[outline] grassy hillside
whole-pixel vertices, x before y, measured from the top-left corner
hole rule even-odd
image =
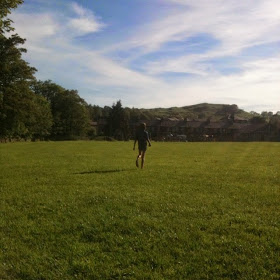
[[[136,152],[132,151],[133,142],[79,142],[20,143],[0,145],[1,226],[0,237],[0,279],[146,279],[234,279],[259,280],[280,279],[280,241],[279,237],[280,221],[280,199],[279,182],[280,148],[279,143],[153,143],[148,151],[145,169],[141,171],[135,167]]]
[[[232,105],[220,104],[214,104],[202,103],[202,104],[180,107],[163,108],[145,109],[140,109],[142,113],[147,115],[148,118],[152,118],[157,117],[162,118],[173,117],[182,118],[186,118],[203,119],[211,117],[214,119],[219,119],[227,115],[228,115],[227,108]],[[235,114],[238,117],[249,119],[253,117],[252,114],[240,109],[238,109]]]

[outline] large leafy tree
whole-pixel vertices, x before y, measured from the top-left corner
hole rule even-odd
[[[64,90],[63,93],[57,96],[56,101],[54,105],[55,112],[59,113],[59,125],[60,131],[57,131],[58,135],[60,135],[69,139],[80,138],[86,136],[88,131],[90,122],[89,115],[87,110],[86,103],[78,94],[77,90]]]
[[[4,94],[3,111],[2,109],[3,115],[1,128],[2,136],[9,139],[21,139],[19,138],[28,139],[44,139],[49,136],[52,124],[52,117],[49,105],[45,98],[36,95],[30,90],[28,86],[19,83],[17,84],[6,88]]]
[[[67,90],[60,86],[48,80],[49,81],[35,81],[32,86],[33,91],[38,95],[44,97],[49,102],[51,109],[53,118],[52,135],[52,139],[69,139],[78,138],[86,136],[89,129],[90,120],[89,115],[88,106],[86,102],[79,96],[77,90]]]
[[[27,50],[21,47],[25,41],[17,34],[10,34],[15,29],[11,26],[12,21],[6,17],[13,9],[23,2],[19,0],[1,0],[0,3],[0,87],[0,138],[44,138],[49,134],[52,120],[49,106],[46,101],[34,94],[30,87],[31,83],[35,80],[34,74],[36,69],[30,66],[26,61],[22,59],[22,54]]]

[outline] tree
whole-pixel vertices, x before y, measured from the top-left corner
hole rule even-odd
[[[129,112],[122,107],[121,100],[118,100],[116,104],[114,103],[111,108],[110,113],[107,119],[108,124],[107,125],[107,135],[115,138],[119,140],[127,140],[129,137]]]
[[[91,104],[87,106],[87,107],[89,114],[90,118],[92,121],[96,121],[103,117],[103,112],[102,108],[96,105],[91,105]]]
[[[277,113],[273,115],[270,119],[269,123],[271,128],[272,136],[272,140],[280,141],[280,115],[278,111]]]
[[[49,105],[45,99],[36,95],[30,90],[28,86],[17,83],[15,86],[6,88],[4,95],[3,118],[4,122],[1,122],[1,133],[3,138],[14,139],[26,139],[30,138],[35,139],[43,139],[51,134],[52,118]]]
[[[269,121],[272,117],[273,116],[273,112],[269,111],[270,112],[264,111],[261,113],[261,116],[269,122]]]
[[[50,105],[46,99],[44,97],[40,96],[36,96],[36,98],[34,98],[34,104],[32,117],[29,120],[31,127],[30,131],[31,133],[31,137],[33,140],[37,139],[44,140],[50,137],[53,123],[52,113],[51,112]]]
[[[236,114],[238,111],[239,110],[237,105],[235,104],[231,104],[233,105],[223,105],[223,106],[216,114],[220,115],[224,115],[227,116]]]
[[[12,20],[7,18],[6,18],[8,14],[10,14],[12,9],[14,9],[19,5],[23,3],[23,0],[1,0],[0,3],[0,33],[1,35],[7,32],[13,31],[15,29],[11,26]]]
[[[49,81],[37,81],[32,84],[32,88],[36,94],[43,97],[48,101],[50,105],[53,118],[53,122],[52,131],[51,135],[53,139],[72,139],[86,136],[89,129],[90,121],[88,108],[88,104],[79,96],[77,90],[67,90],[60,86],[48,80]]]
[[[139,122],[140,120],[140,116],[141,114],[139,109],[133,108],[131,109],[130,110],[130,120],[135,123]]]
[[[89,128],[90,121],[86,103],[78,94],[77,90],[65,90],[61,95],[57,96],[56,103],[54,104],[56,112],[60,113],[60,122],[62,135],[69,139],[72,139],[78,137],[85,137]]]
[[[280,114],[278,114],[278,111],[277,113],[273,115],[270,119],[270,124],[272,124],[280,128]]]
[[[253,124],[262,124],[266,123],[266,119],[264,117],[260,116],[254,116],[254,117],[250,119],[250,122]]]
[[[5,17],[10,13],[12,9],[16,7],[24,1],[17,0],[1,0],[0,5],[0,86],[0,137],[5,139],[20,138],[28,138],[47,136],[51,121],[49,108],[44,103],[42,99],[37,99],[37,97],[30,88],[31,82],[35,80],[34,74],[36,70],[34,67],[30,67],[28,63],[22,59],[22,53],[26,52],[26,49],[19,47],[24,44],[25,40],[21,38],[18,34],[14,34],[9,37],[10,33],[14,29],[11,25],[12,21]],[[41,122],[41,131],[34,127],[37,119],[42,119],[42,111],[45,115],[46,121]],[[42,136],[39,131],[44,132]]]
[[[259,114],[258,113],[254,111],[250,111],[250,114],[254,116],[259,116]]]

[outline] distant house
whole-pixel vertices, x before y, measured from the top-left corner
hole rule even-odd
[[[225,140],[223,141],[240,141],[240,131],[249,124],[245,123],[232,123],[226,128],[227,134],[227,136]]]
[[[270,125],[266,123],[262,123],[264,124],[249,124],[243,127],[239,130],[239,135],[238,140],[241,141],[268,141],[270,140],[271,132]]]
[[[186,134],[189,141],[203,141],[204,130],[203,125],[204,125],[204,121],[195,120],[191,120],[186,122],[186,129],[185,134]]]
[[[142,122],[146,123],[148,131],[152,140],[159,141],[280,141],[280,125],[278,122],[273,126],[267,123],[250,123],[247,119],[236,117],[233,114],[220,120],[211,120],[210,118],[206,120],[201,120],[170,118],[166,118],[162,119],[158,118],[151,120],[131,121],[129,125],[130,129],[130,136],[134,136],[138,125]],[[97,123],[98,130],[98,134],[105,134],[105,130],[107,123],[107,121],[101,118]]]
[[[203,126],[206,140],[219,141],[225,141],[229,133],[228,129],[227,131],[228,122],[224,121],[217,121],[213,122],[209,121]]]
[[[244,124],[248,123],[248,120],[244,118],[234,116],[233,118],[233,122],[236,123],[241,123],[243,124],[246,123]]]

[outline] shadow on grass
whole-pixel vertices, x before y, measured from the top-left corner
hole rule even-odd
[[[86,174],[98,174],[115,173],[127,171],[131,171],[136,169],[132,168],[134,169],[130,168],[127,168],[129,169],[116,169],[100,170],[95,170],[85,171],[74,173],[75,174],[83,175]]]

